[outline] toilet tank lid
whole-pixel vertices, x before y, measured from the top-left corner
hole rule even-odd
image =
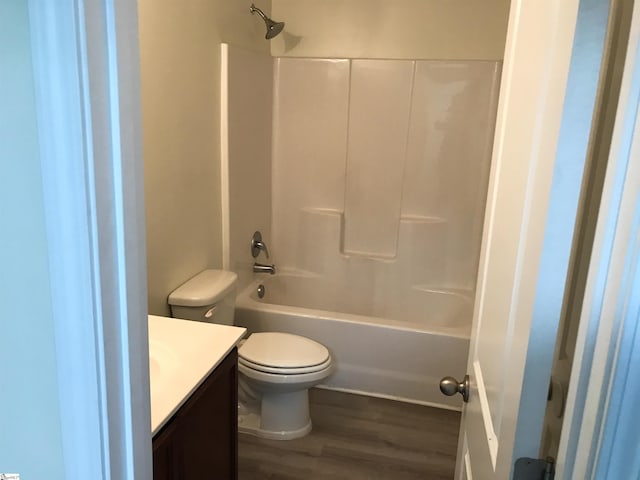
[[[233,272],[222,270],[214,270],[212,269],[203,271],[189,280],[172,292],[169,296],[168,303],[173,306],[200,307],[217,303],[230,293],[235,287],[237,279],[237,274]]]

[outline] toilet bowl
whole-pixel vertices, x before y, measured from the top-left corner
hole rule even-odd
[[[319,343],[302,336],[276,332],[261,332],[252,334],[240,344],[238,351],[239,391],[238,425],[239,431],[265,438],[282,440],[298,438],[309,433],[312,427],[309,411],[308,389],[326,379],[334,371],[334,365],[328,349]],[[173,317],[232,325],[235,305],[235,286],[237,279],[236,273],[220,270],[205,270],[182,285],[168,296]]]
[[[239,382],[240,386],[239,398],[242,405],[239,410],[238,431],[270,439],[294,439],[305,435],[311,431],[312,425],[309,413],[308,400],[308,389],[326,379],[333,371],[333,362],[326,347],[305,337],[284,333],[265,332],[252,334],[240,347],[238,353]]]

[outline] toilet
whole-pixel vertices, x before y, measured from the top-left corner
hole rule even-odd
[[[286,440],[302,437],[311,431],[312,425],[309,412],[308,389],[322,382],[332,373],[334,368],[331,356],[326,347],[308,338],[287,333],[273,332],[252,333],[238,347],[239,392],[238,423],[239,431],[265,438]],[[172,317],[229,325],[234,325],[234,318],[237,275],[233,272],[221,270],[205,270],[189,280],[170,294],[169,299]]]

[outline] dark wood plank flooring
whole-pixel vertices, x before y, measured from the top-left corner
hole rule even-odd
[[[239,480],[350,479],[407,480],[411,479],[448,480],[453,479],[460,417],[460,413],[388,400],[313,388],[310,392],[310,406],[313,425],[313,431],[304,438],[287,441],[267,440],[244,434],[239,434]]]

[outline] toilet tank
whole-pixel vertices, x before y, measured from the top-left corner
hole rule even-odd
[[[237,274],[233,272],[222,270],[205,270],[189,280],[171,293],[168,300],[173,317],[219,324],[233,325],[235,305]]]

